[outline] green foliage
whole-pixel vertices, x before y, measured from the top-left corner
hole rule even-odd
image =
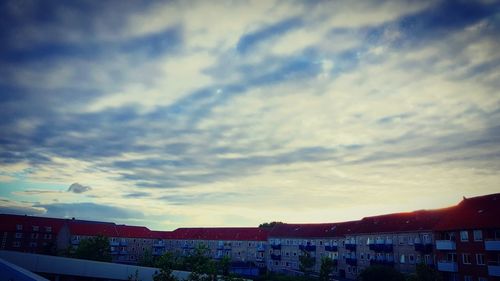
[[[153,276],[153,280],[156,281],[176,281],[178,280],[174,277],[172,273],[172,269],[176,266],[177,262],[176,258],[174,257],[172,253],[168,252],[166,253],[160,257],[156,263],[156,267],[160,268],[160,272],[154,275]]]
[[[440,273],[435,269],[428,266],[423,263],[419,263],[421,264],[417,264],[415,274],[413,274],[409,275],[406,279],[408,281],[442,281],[443,279]]]
[[[327,281],[330,279],[330,275],[335,267],[336,265],[335,261],[332,259],[328,257],[324,257],[321,261],[321,265],[320,269],[319,278],[320,281]]]
[[[230,267],[231,265],[231,261],[229,257],[225,256],[218,262],[218,264],[217,265],[219,273],[220,274],[223,276],[229,276]]]
[[[143,256],[139,258],[138,265],[148,267],[153,267],[155,262],[154,263],[154,259],[151,250],[147,249],[145,249],[144,253],[143,251]]]
[[[277,225],[283,224],[283,222],[280,222],[275,221],[271,222],[268,223],[268,222],[263,223],[258,226],[260,228],[271,228]]]
[[[386,266],[370,266],[363,270],[358,277],[358,281],[378,281],[382,280],[387,281],[405,281],[405,276],[394,268]]]
[[[98,261],[111,262],[110,246],[108,238],[103,236],[97,236],[81,240],[79,245],[75,253],[75,257],[81,259],[85,259]]]
[[[313,271],[313,268],[315,264],[315,258],[307,251],[302,251],[302,253],[299,258],[300,263],[299,267],[302,272],[307,276]]]
[[[217,272],[217,263],[210,258],[210,252],[207,246],[203,245],[199,245],[194,251],[194,253],[185,258],[185,263],[188,269],[191,273],[188,280],[193,281],[212,281],[216,280]]]

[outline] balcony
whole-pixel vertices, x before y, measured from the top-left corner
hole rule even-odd
[[[458,272],[458,266],[456,262],[446,261],[439,261],[437,265],[438,265],[438,269],[439,271],[450,272]]]
[[[119,246],[119,242],[117,241],[110,241],[110,246],[115,247]]]
[[[414,243],[415,251],[423,253],[431,253],[433,250],[433,246],[432,244]]]
[[[163,255],[164,251],[162,248],[154,248],[152,252],[152,255],[155,256],[159,256]]]
[[[274,260],[281,260],[281,255],[273,254],[271,254],[271,259]]]
[[[256,261],[260,261],[260,262],[264,261],[264,257],[258,256],[256,257]]]
[[[357,266],[357,259],[355,258],[346,258],[346,263],[351,266]]]
[[[303,251],[309,251],[307,252],[316,251],[316,246],[314,245],[299,245],[299,249]]]
[[[274,250],[281,250],[281,244],[271,244],[271,248]]]
[[[488,274],[491,276],[499,276],[500,278],[500,264],[496,262],[492,263],[489,263],[488,266]]]
[[[489,241],[485,241],[485,250],[490,251],[500,251],[500,240],[487,240]]]
[[[338,250],[338,246],[336,245],[325,245],[325,251],[333,252],[337,252]]]
[[[156,248],[164,248],[166,245],[164,241],[156,241],[155,243],[154,241],[153,247]]]
[[[454,241],[448,240],[436,240],[436,249],[439,250],[456,250],[456,244]]]
[[[352,251],[356,251],[356,244],[346,243],[345,245],[345,249],[348,250]]]
[[[394,261],[392,260],[378,259],[380,260],[375,259],[374,260],[370,260],[370,265],[375,265],[390,266],[394,266]]]

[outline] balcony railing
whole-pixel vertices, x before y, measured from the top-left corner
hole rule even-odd
[[[309,251],[307,252],[316,251],[316,246],[314,245],[299,245],[299,249],[303,251]]]
[[[346,263],[351,266],[357,266],[357,259],[355,258],[346,258]]]
[[[433,250],[433,245],[431,244],[415,243],[414,246],[416,251],[424,253],[431,253]]]
[[[393,250],[393,245],[391,244],[380,243],[376,243],[374,244],[369,244],[369,249],[376,252],[392,252]]]
[[[436,240],[436,249],[439,250],[456,250],[456,245],[455,241],[449,240]]]
[[[456,262],[448,261],[439,261],[437,265],[438,265],[438,269],[439,271],[450,272],[458,272],[458,266]]]
[[[379,259],[372,259],[374,260],[370,260],[370,265],[377,265],[390,266],[394,266],[394,262],[393,260]]]
[[[110,241],[110,246],[117,247],[115,246],[119,246],[119,242],[117,241]]]
[[[271,259],[274,260],[281,260],[281,255],[273,254],[271,254]]]
[[[485,250],[490,251],[500,251],[500,240],[489,240],[485,241]]]
[[[356,251],[356,244],[346,243],[345,245],[345,249],[348,250],[352,251]]]
[[[281,248],[281,244],[271,244],[271,248],[275,250],[280,250]]]
[[[167,244],[163,241],[157,241],[153,243],[153,247],[158,248],[164,248],[166,245]]]
[[[491,276],[500,276],[500,263],[498,262],[489,262],[488,265],[488,274]]]
[[[336,252],[338,251],[338,246],[336,245],[325,245],[325,251]]]

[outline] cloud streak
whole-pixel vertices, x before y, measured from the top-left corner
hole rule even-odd
[[[90,203],[114,208],[96,208],[119,219],[137,219],[168,227],[201,224],[254,224],[274,218],[291,221],[312,221],[353,219],[379,211],[395,211],[454,203],[456,198],[495,191],[498,186],[500,99],[497,93],[500,79],[498,3],[447,1],[338,1],[295,4],[270,1],[219,3],[196,2],[188,6],[181,2],[124,3],[48,3],[4,1],[0,8],[0,45],[0,182],[16,190],[5,200],[37,202],[27,207],[54,216],[95,216]],[[43,188],[32,188],[38,183],[71,186],[57,205]],[[14,180],[34,182],[30,188],[14,188]],[[431,201],[427,200],[436,190],[447,195]],[[330,202],[352,202],[341,209]],[[383,206],[360,195],[386,201]],[[205,207],[203,213],[189,208],[199,204]],[[159,221],[146,220],[148,216],[157,218],[168,215]],[[225,215],[229,209],[237,218]],[[92,201],[79,205],[81,198]]]

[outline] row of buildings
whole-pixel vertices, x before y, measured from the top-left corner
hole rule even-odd
[[[289,274],[301,274],[300,256],[306,255],[315,262],[310,271],[319,272],[322,258],[329,257],[334,261],[335,267],[332,275],[354,280],[360,272],[370,265],[382,265],[392,267],[404,273],[414,272],[417,264],[424,263],[439,270],[446,280],[475,281],[500,280],[500,193],[464,199],[458,204],[448,208],[366,217],[360,220],[336,223],[312,224],[278,224],[270,228],[180,228],[173,231],[152,231],[145,227],[121,225],[115,223],[12,215],[0,215],[0,249],[52,254],[56,251],[78,246],[82,239],[99,235],[109,237],[113,261],[120,263],[137,263],[147,250],[156,257],[168,251],[187,256],[201,244],[207,247],[212,258],[219,259],[227,257],[232,260],[233,271],[253,276],[264,270]]]

